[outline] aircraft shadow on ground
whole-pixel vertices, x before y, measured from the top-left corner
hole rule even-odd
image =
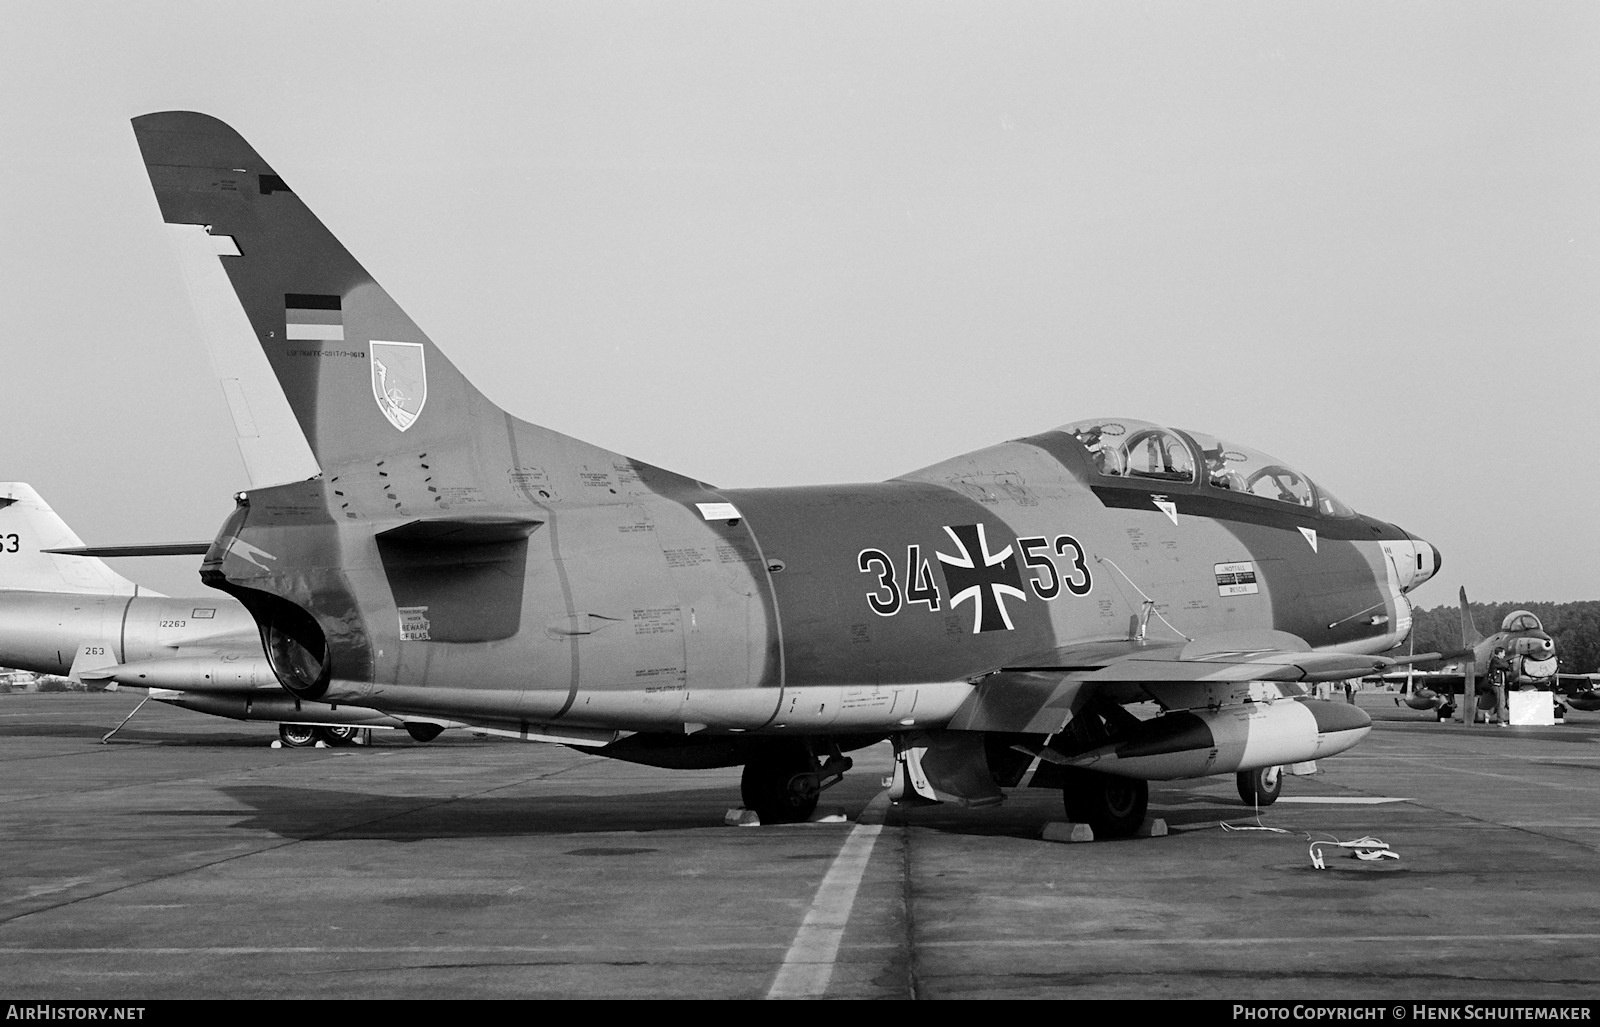
[[[676,831],[705,829],[738,830],[724,826],[725,811],[740,804],[737,782],[730,787],[616,795],[554,794],[462,798],[375,795],[351,792],[254,785],[221,788],[222,794],[250,808],[235,826],[304,841],[363,839],[405,841],[474,837],[511,837],[591,833]]]
[[[855,824],[871,796],[845,796],[819,807],[819,813],[844,812],[845,822],[746,828],[727,827],[723,815],[741,804],[736,782],[728,787],[616,794],[532,794],[510,797],[432,798],[256,785],[226,786],[221,793],[249,808],[234,826],[304,841],[363,839],[401,841],[599,833],[715,830],[737,832],[846,831]],[[1037,838],[1044,824],[1064,819],[1056,793],[1044,791],[1041,797],[1016,796],[1000,807],[969,810],[954,806],[890,810],[886,824],[961,836]],[[1174,825],[1236,818],[1210,808],[1160,814]],[[1236,817],[1248,817],[1251,812],[1240,806]]]
[[[138,744],[168,746],[235,748],[262,748],[269,745],[274,736],[262,735],[241,735],[236,727],[220,723],[216,731],[197,730],[190,728],[180,731],[169,731],[131,726],[113,735],[110,745]],[[63,738],[99,740],[116,726],[116,720],[99,723],[75,723],[41,719],[33,722],[0,723],[0,738]]]
[[[890,811],[887,824],[935,830],[953,835],[1001,837],[1037,838],[1045,824],[1067,820],[1059,792],[1043,788],[1011,790],[1003,805],[968,810],[957,806],[930,806]],[[1221,821],[1253,821],[1256,811],[1235,801],[1230,806],[1227,799],[1185,792],[1152,790],[1150,802],[1165,808],[1151,811],[1151,818],[1160,818],[1171,828],[1215,824]],[[1098,839],[1102,842],[1135,841],[1139,839]],[[1191,805],[1192,809],[1171,809]]]

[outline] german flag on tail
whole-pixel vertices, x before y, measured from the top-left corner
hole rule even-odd
[[[308,294],[285,294],[286,339],[294,340],[344,341],[344,332],[340,297]]]

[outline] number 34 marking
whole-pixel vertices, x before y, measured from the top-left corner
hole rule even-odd
[[[896,564],[887,553],[877,549],[864,549],[858,555],[858,570],[878,575],[876,590],[867,594],[868,605],[879,616],[893,616],[909,605],[923,604],[933,613],[941,608],[941,595],[933,576],[930,561],[923,558],[920,545],[908,545],[904,565],[905,589],[901,584]],[[1038,571],[1030,583],[1033,593],[1047,602],[1060,596],[1063,584],[1074,596],[1085,596],[1092,590],[1092,579],[1081,543],[1074,536],[1062,534],[1051,540],[1043,536],[1016,538],[1016,546],[1025,565]],[[1067,557],[1065,576],[1051,554],[1057,557]]]

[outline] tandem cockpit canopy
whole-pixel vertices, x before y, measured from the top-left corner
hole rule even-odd
[[[1315,484],[1310,478],[1269,455],[1198,432],[1183,431],[1131,419],[1088,419],[1063,426],[1060,430],[1074,437],[1090,452],[1091,464],[1102,476],[1207,487],[1317,511],[1326,516],[1348,517],[1356,514],[1329,491]]]
[[[1501,630],[1507,632],[1521,632],[1528,631],[1543,632],[1542,624],[1539,618],[1530,611],[1522,610],[1516,610],[1506,615],[1502,623]]]

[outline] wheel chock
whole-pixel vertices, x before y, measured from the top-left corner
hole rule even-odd
[[[1092,842],[1095,836],[1091,826],[1087,824],[1066,822],[1050,822],[1045,824],[1041,832],[1041,839],[1048,841],[1074,843],[1076,842]]]
[[[732,808],[727,811],[724,822],[726,826],[749,827],[756,827],[761,826],[761,821],[759,816],[755,811],[742,808]]]
[[[1135,833],[1135,837],[1164,837],[1168,835],[1168,826],[1165,820],[1161,818],[1146,819]]]
[[[283,748],[282,742],[278,739],[274,739],[270,744],[270,748],[277,749]]]
[[[849,822],[846,814],[841,810],[835,810],[828,813],[815,815],[808,821],[811,823],[826,824],[843,823]]]

